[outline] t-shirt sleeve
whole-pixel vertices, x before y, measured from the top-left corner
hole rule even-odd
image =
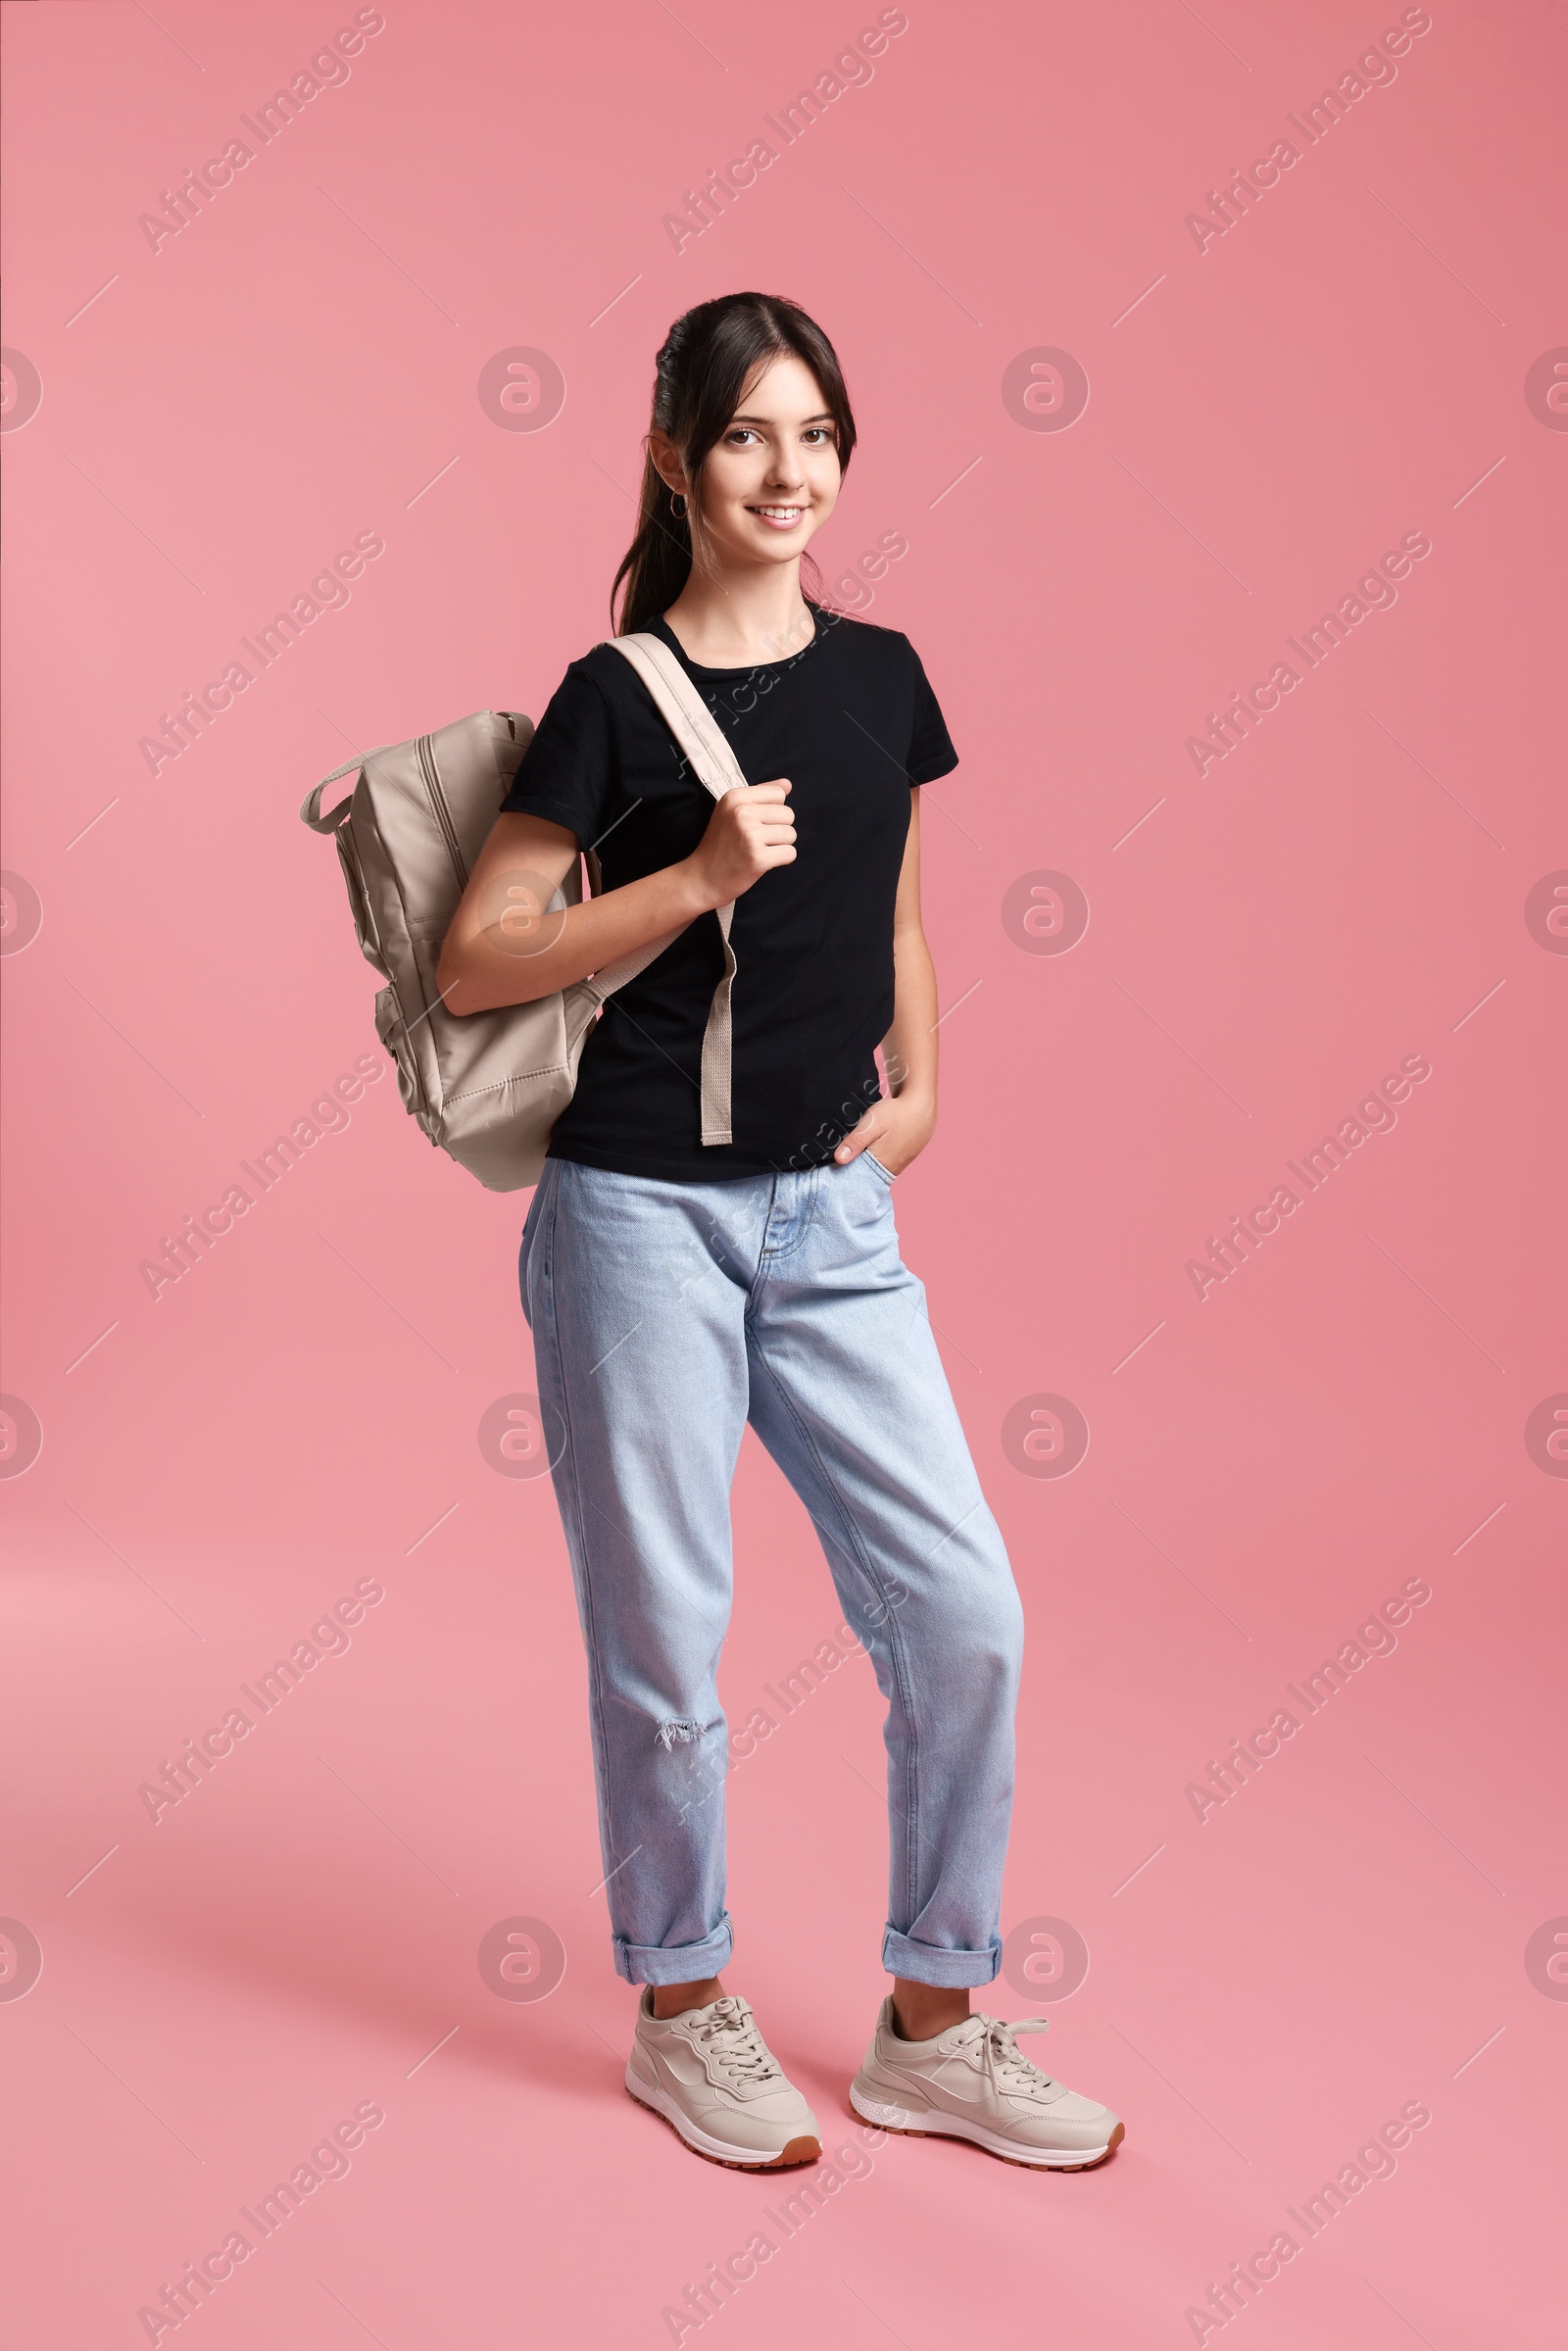
[[[611,715],[604,694],[580,664],[573,664],[551,700],[516,769],[513,784],[502,804],[502,812],[523,812],[541,817],[571,829],[581,848],[591,847],[607,830],[619,781],[618,758]]]
[[[910,647],[914,677],[913,710],[910,742],[906,764],[910,785],[927,784],[952,771],[958,764],[958,756],[951,740],[942,711],[918,657]]]

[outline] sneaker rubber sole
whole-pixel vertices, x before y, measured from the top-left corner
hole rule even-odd
[[[858,2081],[851,2088],[850,2099],[856,2113],[878,2128],[904,2135],[952,2137],[975,2144],[998,2159],[1017,2167],[1074,2173],[1096,2168],[1110,2158],[1125,2137],[1125,2126],[1118,2121],[1105,2145],[1097,2149],[1020,2151],[1019,2141],[1004,2138],[966,2118],[935,2109],[914,2110],[885,2103],[862,2091]],[[919,2111],[919,2124],[911,2120],[911,2113]]]
[[[763,2155],[723,2142],[701,2131],[665,2091],[645,2082],[628,2066],[625,2082],[626,2089],[635,2100],[665,2122],[690,2151],[714,2164],[749,2171],[773,2171],[807,2164],[820,2159],[820,2140],[808,2134],[791,2138],[777,2154]]]

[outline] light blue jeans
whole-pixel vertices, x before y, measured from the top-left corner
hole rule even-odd
[[[631,1984],[691,1983],[720,1972],[733,1948],[725,1896],[723,1776],[730,1749],[714,1678],[732,1605],[730,1489],[744,1424],[749,1421],[814,1521],[848,1624],[869,1653],[885,1700],[891,1861],[883,1964],[891,1974],[943,1987],[988,1984],[998,1972],[1000,1893],[1013,1785],[1013,1719],[1021,1651],[1022,1612],[1000,1533],[983,1497],[928,1322],[923,1286],[900,1261],[889,1174],[866,1153],[848,1165],[696,1185],[656,1181],[550,1158],[525,1220],[520,1282],[586,1649],[604,1868],[617,1972]]]

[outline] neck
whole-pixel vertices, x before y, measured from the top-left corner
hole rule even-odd
[[[702,665],[719,667],[782,660],[810,642],[814,626],[812,614],[801,592],[799,557],[787,563],[740,567],[720,563],[714,573],[704,573],[695,564],[684,588],[663,615],[688,656]]]

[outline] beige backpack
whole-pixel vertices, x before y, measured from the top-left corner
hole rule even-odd
[[[377,749],[339,767],[313,789],[299,811],[306,825],[336,840],[361,950],[386,984],[374,1000],[376,1033],[396,1063],[404,1104],[429,1138],[493,1191],[533,1185],[542,1171],[551,1130],[572,1096],[582,1046],[602,1004],[654,960],[680,932],[673,931],[559,993],[518,1005],[460,1016],[447,1011],[436,984],[436,965],[453,914],[534,729],[516,712],[481,710],[416,740]],[[715,799],[747,783],[716,722],[670,650],[651,633],[609,640],[637,670],[698,777]],[[730,1142],[732,904],[718,908],[726,964],[710,1009],[702,1053],[701,1118],[704,1145]],[[324,815],[319,805],[326,786],[357,769],[351,794]],[[581,903],[581,884],[575,863],[560,888],[564,904]],[[590,886],[601,889],[599,859],[585,848]]]

